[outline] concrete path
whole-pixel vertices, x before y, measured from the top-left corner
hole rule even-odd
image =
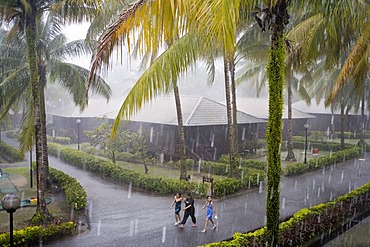
[[[62,171],[77,179],[86,190],[88,197],[91,226],[91,231],[69,239],[61,240],[47,246],[68,246],[72,247],[95,246],[174,246],[196,246],[229,238],[236,232],[248,232],[265,224],[265,181],[262,182],[260,187],[245,193],[215,201],[218,218],[217,222],[218,227],[215,231],[210,229],[205,233],[201,233],[205,220],[205,211],[197,212],[198,227],[192,227],[189,219],[184,229],[180,229],[174,225],[173,209],[170,209],[172,197],[160,197],[136,192],[128,186],[121,186],[105,181],[84,171],[64,163],[57,158],[50,157],[50,166]],[[283,177],[281,183],[281,218],[287,218],[302,208],[312,206],[327,201],[344,194],[368,182],[370,178],[370,157],[368,153],[364,161],[360,160],[349,161],[297,177],[289,178]],[[196,211],[204,204],[204,200],[196,200]]]

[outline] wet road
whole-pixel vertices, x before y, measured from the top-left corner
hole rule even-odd
[[[217,222],[218,228],[214,231],[210,229],[205,233],[201,233],[205,220],[205,211],[197,212],[198,227],[192,227],[189,219],[184,229],[180,229],[174,225],[174,210],[170,208],[172,197],[163,197],[147,195],[133,191],[127,186],[120,186],[103,180],[84,171],[64,163],[57,158],[50,157],[50,166],[60,170],[76,178],[85,189],[88,195],[91,228],[89,232],[47,245],[52,246],[84,247],[91,246],[144,246],[158,247],[163,246],[197,246],[212,242],[219,241],[229,238],[236,232],[248,232],[265,224],[265,181],[261,182],[260,187],[248,192],[215,201],[218,218]],[[346,193],[368,182],[370,178],[370,157],[368,153],[364,160],[358,159],[331,166],[302,176],[290,178],[283,177],[281,183],[281,218],[289,217],[302,208],[311,206],[328,201]],[[196,200],[196,211],[204,204],[204,200]]]
[[[89,197],[89,205],[92,230],[86,234],[79,236],[50,245],[51,246],[196,246],[229,238],[236,232],[247,232],[265,224],[265,182],[262,182],[260,187],[249,192],[215,201],[218,217],[218,228],[214,231],[210,229],[205,233],[201,233],[205,219],[205,211],[197,212],[198,227],[191,227],[190,218],[184,229],[180,229],[174,225],[173,209],[169,209],[172,197],[164,197],[150,196],[131,191],[128,187],[118,186],[102,180],[74,167],[64,164],[56,158],[50,156],[50,165],[63,171],[76,178],[86,190]],[[282,178],[281,187],[281,218],[289,217],[301,208],[312,206],[333,199],[354,189],[367,182],[370,177],[369,155],[365,161],[355,160],[331,166],[306,175],[292,178]],[[203,204],[203,200],[196,200],[196,207],[197,211]]]

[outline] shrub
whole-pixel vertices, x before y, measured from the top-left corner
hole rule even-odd
[[[111,162],[100,159],[81,151],[59,145],[51,142],[48,146],[49,154],[60,157],[65,162],[93,173],[101,177],[106,178],[118,183],[132,184],[133,188],[144,190],[148,190],[160,195],[168,195],[180,191],[192,192],[195,195],[202,197],[206,195],[207,189],[207,185],[199,183],[195,183],[168,178],[153,177],[135,172],[124,168]]]
[[[320,239],[322,235],[340,228],[344,225],[351,219],[364,212],[367,211],[370,205],[370,181],[368,183],[349,193],[339,197],[332,201],[308,208],[304,208],[294,214],[291,218],[284,222],[280,223],[279,229],[280,235],[280,242],[279,246],[307,246],[314,241]],[[232,239],[229,241],[216,242],[204,246],[213,247],[221,246],[225,247],[230,246],[266,246],[266,227],[261,228],[247,233],[235,233]]]
[[[71,144],[71,138],[69,137],[65,137],[59,136],[55,137],[48,135],[47,137],[48,141],[50,141],[64,145],[68,145]]]
[[[61,187],[65,193],[66,201],[67,205],[71,208],[72,207],[77,210],[82,210],[83,208],[84,210],[87,205],[87,195],[85,191],[75,178],[73,178],[64,173],[60,171],[50,167],[49,170],[49,176],[51,180],[61,186]]]
[[[17,149],[1,141],[0,144],[0,149],[1,157],[7,161],[12,163],[22,161],[24,158],[24,154],[22,153]]]
[[[289,164],[284,168],[283,169],[283,174],[287,176],[293,176],[305,173],[306,172],[313,171],[335,163],[340,162],[358,157],[363,154],[362,153],[361,149],[357,147],[354,147],[349,149],[340,151],[321,157],[313,158],[315,159],[311,159],[306,163],[308,164],[300,163],[293,163]]]
[[[21,230],[14,231],[13,235],[14,246],[22,247],[33,246],[39,246],[41,238],[45,244],[46,243],[62,238],[61,237],[70,235],[74,233],[77,225],[73,222],[66,222],[59,225],[50,225],[44,228],[40,226],[27,227]],[[10,239],[9,233],[0,234],[0,245],[5,247],[10,246],[9,241],[9,237]]]

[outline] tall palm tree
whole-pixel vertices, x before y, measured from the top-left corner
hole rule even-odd
[[[356,86],[356,91],[361,98],[361,114],[362,118],[361,131],[361,137],[359,143],[363,147],[366,145],[365,140],[365,105],[366,99],[365,95],[369,95],[369,88],[368,84],[370,80],[369,77],[370,65],[369,61],[370,53],[370,21],[368,17],[370,13],[370,4],[367,4],[366,11],[367,14],[363,20],[361,25],[360,31],[358,34],[349,54],[346,59],[337,77],[332,91],[326,101],[326,103],[331,103],[338,94],[342,87],[344,87],[348,80]],[[368,99],[367,101],[368,105],[369,103]]]
[[[230,89],[229,80],[233,78],[233,65],[229,66],[233,60],[237,31],[234,22],[239,22],[246,10],[251,8],[252,3],[245,3],[241,1],[235,1],[235,6],[231,7],[229,3],[222,1],[217,1],[210,3],[203,1],[195,1],[192,3],[181,1],[170,2],[164,1],[151,1],[139,0],[119,16],[118,20],[110,26],[105,34],[101,38],[100,44],[93,59],[92,68],[92,72],[99,72],[109,64],[111,52],[116,45],[124,39],[130,40],[129,32],[135,30],[136,26],[143,27],[140,43],[140,49],[155,53],[163,40],[169,43],[173,42],[186,33],[193,31],[199,34],[202,33],[204,43],[214,47],[214,41],[216,41],[225,61],[225,82],[226,100],[228,112],[228,116],[230,151],[233,158],[237,150],[237,143],[234,137],[236,122],[236,118],[233,126],[233,118],[231,104]],[[199,30],[197,15],[201,16],[205,15],[204,19],[213,18],[208,22],[213,24],[212,30],[218,30],[218,33],[211,34],[207,29]],[[176,73],[166,78],[176,78],[180,70],[185,71],[188,63],[182,63],[177,69]],[[152,25],[148,23],[152,16],[156,16],[156,20],[160,20],[159,24]],[[166,22],[168,24],[162,24],[162,19],[175,16],[174,21]],[[136,110],[144,103],[136,101],[138,104],[132,105]],[[231,161],[232,165],[231,170],[236,166],[236,159],[232,158]],[[125,114],[125,102],[119,114]],[[150,100],[153,95],[149,97],[139,98],[144,101]],[[117,116],[116,121],[120,121],[121,116]],[[236,110],[235,95],[233,99]],[[212,14],[206,11],[212,9]],[[147,13],[152,14],[149,19]],[[219,18],[213,17],[217,13]],[[189,53],[195,51],[195,49],[191,49]],[[181,59],[178,55],[177,60]],[[231,92],[236,93],[233,89]]]
[[[78,0],[74,1],[64,0],[26,0],[22,1],[14,0],[0,0],[0,25],[8,25],[10,29],[10,38],[18,33],[23,33],[26,41],[26,49],[28,69],[32,93],[34,116],[35,120],[34,122],[36,149],[37,174],[38,190],[38,205],[37,210],[44,220],[44,224],[47,224],[48,214],[44,195],[45,191],[48,169],[47,154],[44,143],[46,142],[45,123],[42,118],[44,113],[40,110],[43,106],[42,99],[42,88],[40,85],[40,76],[37,61],[37,46],[36,44],[38,36],[37,31],[37,20],[41,18],[43,14],[51,11],[56,15],[60,16],[63,20],[75,22],[80,22],[84,20],[92,18],[98,9],[98,5],[96,1],[88,0]]]

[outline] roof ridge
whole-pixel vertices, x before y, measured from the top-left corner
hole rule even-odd
[[[189,116],[185,122],[184,121],[184,126],[188,124],[190,121],[190,119],[194,116],[195,112],[199,107],[204,98],[205,97],[201,96],[198,101],[197,103],[190,114],[189,115]]]

